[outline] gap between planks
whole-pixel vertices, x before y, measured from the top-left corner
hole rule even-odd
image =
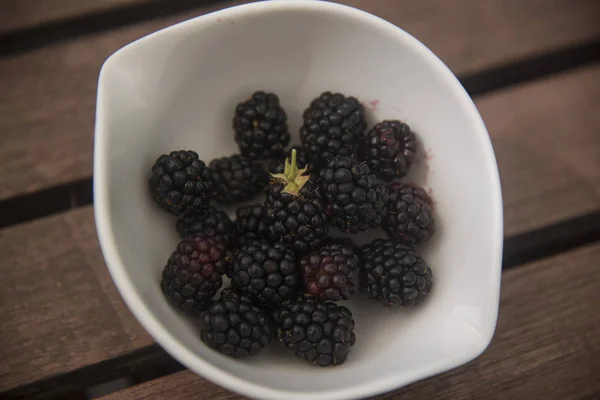
[[[3,141],[4,173],[0,174],[0,199],[6,199],[57,185],[88,178],[92,172],[94,106],[98,74],[103,61],[118,48],[142,36],[198,15],[243,2],[236,0],[216,3],[173,16],[131,25],[41,48],[34,51],[0,59],[0,130]],[[547,73],[586,62],[591,53],[589,46],[600,38],[600,27],[595,16],[600,14],[600,3],[595,0],[558,0],[550,3],[533,0],[515,2],[464,0],[459,8],[454,2],[440,2],[433,0],[343,0],[346,4],[358,7],[384,18],[408,31],[430,48],[459,76],[472,78],[463,82],[474,93],[516,82],[515,74],[536,74],[538,70]],[[544,55],[562,53],[559,61],[544,60]],[[492,78],[481,72],[492,70]],[[32,146],[28,143],[41,143],[48,145]],[[56,0],[62,3],[75,0]]]

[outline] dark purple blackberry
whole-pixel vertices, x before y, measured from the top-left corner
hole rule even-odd
[[[253,159],[268,159],[282,156],[286,147],[289,143],[290,137],[288,130],[286,113],[280,105],[278,97],[274,94],[256,91],[249,100],[239,104],[236,109],[233,121],[233,127],[235,131],[235,139],[239,146],[242,154]]]
[[[270,321],[262,311],[253,305],[233,296],[225,296],[211,304],[200,316],[201,338],[208,346],[215,349],[224,354],[237,358],[242,358],[256,355],[272,341],[273,331]]]
[[[378,239],[370,244],[363,246],[363,286],[371,298],[376,300],[387,306],[403,306],[407,307],[414,306],[422,302],[431,292],[433,278],[431,270],[415,249],[402,243],[398,240],[388,240]]]
[[[376,124],[368,134],[365,143],[365,147],[363,150],[363,158],[367,165],[376,175],[385,180],[390,180],[396,177],[402,177],[407,174],[411,165],[415,160],[417,149],[417,142],[416,137],[408,125],[397,120],[387,120]]]
[[[320,172],[320,187],[326,207],[329,223],[344,232],[353,233],[379,227],[385,214],[388,197],[383,183],[371,172],[367,166],[350,157],[339,157],[329,162]]]
[[[298,170],[297,165],[296,153],[293,149],[291,161],[286,161],[286,167],[284,173],[274,175],[267,189],[267,196],[264,206],[263,220],[266,226],[269,239],[273,242],[280,242],[290,245],[299,257],[311,249],[310,248],[319,244],[327,235],[329,230],[320,195],[315,185],[316,179],[310,180],[310,176],[304,174],[305,169]]]
[[[321,303],[313,297],[299,295],[294,299],[286,301],[276,313],[274,319],[277,325],[277,336],[287,349],[293,351],[295,355],[316,365],[323,366],[337,365],[343,363],[346,359],[350,349],[355,344],[354,321],[349,309],[343,306],[339,306],[332,302]]]
[[[228,267],[225,258],[226,248],[219,240],[198,235],[182,240],[170,257],[162,273],[161,289],[165,295],[173,304],[190,313],[197,313],[210,301],[223,284],[222,277]]]
[[[300,147],[296,149],[297,151],[297,165],[299,169],[309,168],[308,172],[312,172],[312,166],[308,162],[308,155],[306,151],[303,147]],[[285,162],[288,157],[284,157],[272,161],[269,166],[269,172],[272,174],[283,174],[285,170]],[[288,155],[291,159],[291,151]]]
[[[425,242],[435,234],[435,222],[433,216],[432,200],[424,189],[413,185],[405,184],[398,182],[393,182],[387,186],[387,190],[389,198],[387,205],[387,213],[382,222],[382,227],[387,234],[392,238],[396,238],[406,244],[413,245]]]
[[[199,212],[208,206],[210,197],[214,194],[211,169],[201,160],[195,151],[172,151],[169,155],[164,154],[159,157],[153,166],[149,182],[149,188],[153,199],[161,208],[175,215],[191,212]]]
[[[258,304],[273,307],[279,305],[282,301],[295,295],[299,289],[300,283],[299,271],[296,258],[292,249],[282,243],[271,243],[265,240],[249,240],[240,246],[236,253],[230,268],[231,285],[233,290],[253,298]]]
[[[347,97],[338,93],[325,92],[311,102],[310,106],[305,111],[303,115],[303,124],[300,130],[301,142],[308,152],[310,164],[319,168],[337,156],[351,156],[355,154],[358,145],[363,143],[366,126],[364,108],[360,102],[354,97]]]
[[[182,238],[195,235],[201,235],[218,239],[226,246],[232,243],[236,236],[236,229],[234,224],[225,212],[212,207],[209,207],[200,213],[191,213],[184,216],[177,221],[176,227],[177,231]]]
[[[321,301],[333,301],[348,300],[352,298],[359,289],[359,258],[352,248],[344,245],[334,243],[330,243],[321,246],[317,249],[311,251],[300,260],[301,273],[304,284],[305,292],[317,298]]]
[[[239,155],[228,156],[211,161],[210,166],[212,170],[216,189],[216,196],[214,197],[217,202],[224,204],[231,204],[246,200],[259,193],[267,184],[269,180],[269,175],[265,172],[260,164],[246,157]]]
[[[264,208],[262,204],[254,204],[242,207],[241,207],[236,210],[236,216],[235,225],[237,234],[238,244],[241,244],[248,240],[253,240],[267,237],[267,228],[262,219],[263,212]]]

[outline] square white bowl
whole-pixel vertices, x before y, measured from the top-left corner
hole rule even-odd
[[[95,215],[101,247],[113,279],[128,306],[156,341],[185,366],[222,386],[250,397],[266,399],[343,399],[364,397],[386,392],[468,362],[483,352],[493,336],[498,311],[503,233],[501,191],[495,158],[487,131],[472,101],[447,67],[421,43],[397,27],[362,11],[332,3],[298,0],[254,3],[219,11],[165,29],[121,48],[106,61],[100,74],[97,104],[94,176]],[[223,356],[202,344],[195,324],[176,311],[162,295],[159,285],[161,270],[177,242],[173,219],[154,205],[147,191],[148,172],[158,155],[176,149],[195,149],[205,161],[238,152],[230,123],[235,105],[258,88],[277,93],[288,114],[293,141],[297,144],[301,113],[311,100],[326,89],[356,96],[370,109],[368,122],[394,118],[406,121],[419,135],[423,152],[411,178],[430,189],[436,202],[437,235],[422,251],[436,278],[431,297],[419,307],[411,310],[389,309],[363,299],[347,303],[355,316],[357,341],[344,364],[325,370],[300,361],[275,344],[255,358],[239,361]]]

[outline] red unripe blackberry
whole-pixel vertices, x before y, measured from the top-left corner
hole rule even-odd
[[[301,272],[304,284],[304,289],[306,293],[315,297],[322,301],[333,301],[348,300],[352,298],[359,289],[359,258],[352,248],[344,245],[333,243],[327,243],[311,251],[300,260]]]
[[[223,282],[222,277],[227,268],[225,244],[216,239],[198,235],[184,239],[178,244],[177,248],[170,257],[162,273],[161,289],[165,295],[173,304],[187,312],[194,313],[201,311],[221,287]]]

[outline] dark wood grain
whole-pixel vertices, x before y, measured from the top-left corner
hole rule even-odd
[[[89,207],[41,220],[0,230],[0,323],[0,360],[0,392],[38,380],[62,374],[151,345],[153,342],[129,312],[116,289],[103,262],[96,236],[92,208]]]
[[[596,65],[555,76],[527,85],[520,86],[479,98],[476,103],[490,132],[500,171],[504,199],[505,223],[505,235],[510,236],[595,210],[600,206],[600,139],[598,135],[600,115],[597,111],[597,105],[600,101],[600,66]]]
[[[0,33],[34,26],[58,20],[62,20],[86,14],[107,10],[116,7],[141,3],[147,3],[154,0],[0,0]]]
[[[531,399],[562,400],[592,398],[600,393],[600,381],[597,374],[600,368],[600,322],[597,311],[600,307],[600,244],[596,244],[509,271],[503,274],[499,319],[495,336],[490,346],[482,356],[465,366],[376,398],[380,400],[388,399],[407,400],[438,399],[464,400],[471,399]],[[243,398],[217,386],[189,371],[185,371],[124,390],[102,399],[107,400],[136,399],[155,399],[188,400],[200,398],[230,400]]]
[[[173,17],[156,20],[48,47],[29,53],[0,60],[0,133],[3,161],[0,171],[0,200],[67,182],[88,178],[92,173],[93,128],[97,78],[102,62],[114,51],[135,39],[176,22],[219,8],[240,3],[240,1],[223,1],[217,6],[205,7]],[[558,0],[550,3],[539,0],[516,2],[489,1],[484,3],[477,0],[447,2],[414,0],[399,1],[393,0],[346,0],[347,4],[364,8],[381,16],[402,27],[419,38],[442,58],[456,74],[462,75],[564,47],[574,43],[600,37],[600,27],[595,18],[600,8],[600,2],[593,0]]]

